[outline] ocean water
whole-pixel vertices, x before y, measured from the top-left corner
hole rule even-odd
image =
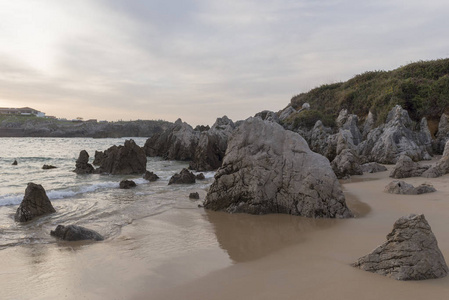
[[[141,175],[102,175],[98,174],[80,175],[74,173],[75,163],[81,150],[86,150],[89,154],[91,163],[96,150],[103,151],[114,145],[123,145],[126,138],[114,139],[68,138],[0,138],[0,249],[24,244],[57,242],[49,233],[58,225],[76,224],[96,230],[107,238],[114,238],[119,235],[122,227],[131,224],[134,220],[162,213],[173,208],[185,207],[190,208],[196,207],[201,202],[188,199],[189,192],[193,190],[207,189],[213,179],[214,172],[205,172],[206,180],[198,182],[194,185],[167,185],[171,176],[188,166],[188,162],[168,161],[158,158],[148,158],[147,170],[155,172],[161,179],[151,183],[143,179]],[[42,185],[57,212],[23,224],[14,221],[14,215],[23,198],[26,187],[30,181]],[[119,182],[124,179],[130,179],[136,182],[137,188],[127,190],[119,189]],[[143,146],[146,138],[132,138],[139,146]],[[44,164],[57,166],[57,168],[47,170],[41,169]],[[18,165],[11,165],[17,159]]]

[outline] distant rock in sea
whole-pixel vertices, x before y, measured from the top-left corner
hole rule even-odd
[[[189,196],[190,199],[199,199],[199,193],[197,192],[192,192],[194,193],[190,193]]]
[[[75,173],[80,174],[92,174],[94,171],[94,167],[90,164],[88,163],[89,159],[89,155],[86,150],[82,150],[80,153],[78,158],[76,162],[76,167],[74,171]]]
[[[129,189],[137,186],[135,182],[131,180],[122,180],[121,182],[120,180],[119,187],[121,189]]]
[[[49,199],[44,188],[40,184],[28,183],[27,187],[25,191],[25,195],[14,216],[15,221],[20,222],[25,222],[30,221],[40,216],[56,212]]]
[[[52,165],[48,165],[44,164],[42,168],[42,169],[46,170],[50,169],[54,169],[58,167]]]
[[[148,171],[146,171],[143,177],[144,179],[149,181],[151,182],[155,181],[159,179],[159,176],[152,172]]]
[[[55,230],[50,232],[50,235],[62,240],[69,241],[92,240],[96,241],[100,241],[104,240],[104,237],[95,231],[87,228],[75,225],[70,225],[66,226],[62,225],[58,225]]]
[[[17,160],[13,160],[15,161],[11,164],[14,165],[18,165],[18,164]]]
[[[196,178],[194,174],[188,170],[184,168],[181,172],[174,175],[170,178],[168,185],[175,184],[192,184],[196,182]]]

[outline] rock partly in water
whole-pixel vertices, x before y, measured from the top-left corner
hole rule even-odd
[[[146,171],[143,177],[144,179],[149,181],[152,182],[153,182],[159,179],[159,175],[158,177],[155,173],[148,171]]]
[[[399,280],[420,280],[440,278],[445,277],[449,271],[444,258],[440,250],[436,239],[424,215],[412,215],[402,217],[395,222],[392,232],[387,235],[387,239],[384,243],[369,254],[358,259],[359,260],[352,265],[363,270],[379,274]]]
[[[86,150],[82,150],[80,153],[78,158],[76,162],[76,167],[74,171],[75,173],[80,174],[90,174],[94,173],[94,167],[90,164],[88,163],[89,159],[89,155]]]
[[[43,169],[45,170],[50,169],[54,169],[58,167],[52,165],[48,165],[44,164],[42,168]]]
[[[80,226],[74,225],[70,225],[66,226],[62,225],[58,225],[55,230],[50,232],[51,236],[53,236],[59,239],[67,241],[72,241],[89,240],[100,241],[104,240],[104,237],[95,231]]]
[[[375,173],[380,172],[387,171],[387,169],[386,167],[375,162],[369,162],[371,163],[366,163],[361,166],[363,172],[366,173]]]
[[[106,155],[102,152],[104,151],[95,151],[94,160],[92,164],[98,166],[100,166],[105,156]]]
[[[361,167],[360,161],[356,154],[353,150],[345,149],[331,162],[331,166],[334,171],[336,175],[339,179],[345,178],[352,175],[363,175],[363,171]]]
[[[430,168],[430,166],[426,165],[422,166],[418,163],[414,162],[411,158],[405,155],[402,155],[399,159],[396,164],[391,171],[390,176],[390,177],[398,179],[405,178],[413,177],[417,177],[421,176],[424,172]]]
[[[205,175],[202,173],[197,174],[195,177],[197,180],[205,180]]]
[[[145,174],[146,169],[147,159],[145,153],[142,148],[137,145],[134,140],[130,139],[125,141],[124,146],[113,146],[103,152],[103,157],[101,160],[100,166],[95,172],[101,173],[105,173],[115,175]]]
[[[18,164],[17,160],[13,160],[15,161],[11,164],[14,165],[18,165]]]
[[[49,199],[46,193],[44,188],[40,185],[32,183],[28,183],[25,193],[24,197],[15,214],[15,221],[20,222],[26,222],[43,215],[52,213],[56,212]]]
[[[128,189],[133,188],[137,186],[135,182],[131,180],[122,180],[121,182],[120,180],[119,187],[121,189]]]
[[[180,173],[177,173],[170,178],[168,185],[175,184],[192,184],[196,182],[196,178],[194,174],[188,170],[184,168]]]
[[[189,196],[190,199],[199,199],[199,193],[197,192],[192,192],[194,193],[190,193]]]
[[[204,208],[232,213],[248,213],[255,214],[284,213],[319,218],[344,218],[353,216],[346,205],[345,198],[340,185],[327,159],[320,155],[311,151],[306,142],[299,134],[286,130],[276,123],[264,121],[259,118],[250,118],[238,127],[230,139],[222,167],[216,172],[215,179],[208,192],[204,205]]]

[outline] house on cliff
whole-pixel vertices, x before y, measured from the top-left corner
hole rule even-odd
[[[0,115],[20,115],[29,116],[33,115],[37,117],[45,117],[45,113],[39,111],[35,109],[27,107],[19,108],[1,108],[0,106]]]

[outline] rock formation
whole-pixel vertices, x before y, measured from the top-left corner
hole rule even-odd
[[[75,173],[80,174],[92,174],[94,171],[94,167],[90,164],[88,163],[89,159],[89,156],[87,152],[88,151],[82,150],[80,153],[78,158],[76,162],[76,167],[74,171]]]
[[[368,114],[368,115],[365,120],[363,127],[362,135],[363,139],[367,139],[366,138],[368,134],[374,127],[375,122],[374,120],[374,116],[370,110]]]
[[[432,178],[434,178],[442,176],[448,173],[449,173],[449,140],[448,140],[445,145],[443,154],[439,161],[436,164],[436,165],[430,168],[422,174],[423,177]]]
[[[391,171],[390,176],[390,177],[398,179],[403,178],[414,177],[418,177],[422,175],[426,170],[430,168],[430,166],[424,165],[426,166],[421,166],[420,164],[415,162],[409,157],[405,155],[402,155],[399,159],[396,164]]]
[[[188,168],[199,171],[209,171],[218,169],[221,165],[227,147],[228,139],[234,130],[235,126],[233,122],[226,115],[221,118],[218,118],[209,131],[202,132],[193,158]]]
[[[363,172],[366,173],[375,173],[380,172],[387,171],[387,169],[386,167],[375,162],[369,162],[371,163],[366,163],[361,166]]]
[[[92,240],[96,241],[100,241],[104,240],[103,236],[95,231],[80,226],[74,225],[70,225],[66,226],[62,225],[58,225],[55,230],[50,232],[51,236],[53,236],[62,240],[69,241]]]
[[[363,140],[362,135],[357,127],[358,119],[357,115],[352,114],[348,114],[347,109],[342,109],[344,110],[341,110],[339,115],[337,118],[336,123],[338,127],[344,130],[348,130],[351,134],[351,136],[352,144],[356,146]]]
[[[115,145],[104,151],[102,155],[103,157],[101,160],[100,167],[95,171],[101,173],[106,173],[116,175],[141,174],[145,173],[146,169],[147,159],[145,153],[142,148],[137,145],[134,140],[130,139],[125,141],[124,146],[115,146]]]
[[[289,116],[297,112],[293,107],[289,105],[285,109],[280,112],[279,119],[282,121],[286,120]]]
[[[332,129],[324,126],[322,122],[319,119],[315,124],[313,128],[310,133],[310,136],[308,140],[309,145],[311,150],[322,155],[327,156],[326,154],[329,152],[329,147],[332,143],[329,139],[332,134]],[[333,155],[332,159],[336,156]]]
[[[202,173],[197,174],[195,177],[197,180],[205,180],[205,175]]]
[[[331,166],[337,177],[337,178],[341,179],[351,175],[363,175],[363,171],[361,167],[360,161],[356,153],[352,150],[348,149],[344,149],[341,153],[337,155],[335,159],[331,162]]]
[[[348,209],[339,183],[326,158],[310,150],[305,140],[298,134],[284,129],[279,125],[273,122],[263,121],[259,118],[250,118],[238,127],[230,139],[222,167],[217,171],[214,182],[209,190],[203,206],[208,209],[233,213],[249,213],[253,214],[284,213],[319,218],[340,218],[351,217],[352,213]]]
[[[48,165],[44,164],[42,168],[42,169],[46,170],[50,169],[54,169],[58,167],[52,165]]]
[[[146,171],[143,177],[144,179],[149,181],[152,182],[153,182],[159,179],[159,175],[158,177],[155,173],[148,171]]]
[[[195,150],[199,140],[200,132],[195,130],[188,124],[179,119],[175,123],[162,133],[156,134],[146,141],[144,148],[146,155],[151,157],[156,156],[160,156],[168,160],[180,160],[184,161],[193,159],[195,152]]]
[[[25,193],[24,197],[15,214],[15,221],[20,222],[26,222],[43,215],[52,213],[56,212],[49,199],[46,194],[45,189],[40,185],[32,183],[28,183]]]
[[[199,194],[198,192],[194,192],[189,194],[189,199],[199,199]]]
[[[393,181],[387,185],[384,190],[384,192],[395,194],[416,195],[427,193],[435,192],[436,190],[432,185],[426,184],[422,184],[415,188],[414,186],[403,181]]]
[[[137,186],[135,182],[131,180],[122,180],[119,184],[119,188],[122,189],[129,189]]]
[[[184,168],[180,173],[177,173],[170,178],[168,185],[175,184],[192,184],[196,182],[196,178],[194,174],[188,170]]]
[[[433,147],[436,153],[439,154],[443,153],[445,146],[446,143],[449,139],[449,124],[448,117],[447,115],[443,113],[440,118],[439,124],[438,126],[438,130],[436,134],[436,139],[434,143],[434,147]]]
[[[263,120],[265,120],[273,122],[280,123],[280,120],[278,116],[275,112],[267,110],[263,110],[265,111],[260,112],[255,115],[255,117],[258,117],[262,119]]]
[[[17,160],[13,160],[15,161],[11,164],[15,166],[15,165],[19,165],[18,164]]]
[[[441,252],[438,247],[437,241],[431,230],[430,226],[423,215],[411,215],[402,217],[395,222],[392,232],[387,235],[387,239],[384,243],[369,254],[358,259],[359,260],[352,265],[363,270],[379,274],[399,280],[420,280],[438,278],[446,276],[448,272],[448,268]]]

